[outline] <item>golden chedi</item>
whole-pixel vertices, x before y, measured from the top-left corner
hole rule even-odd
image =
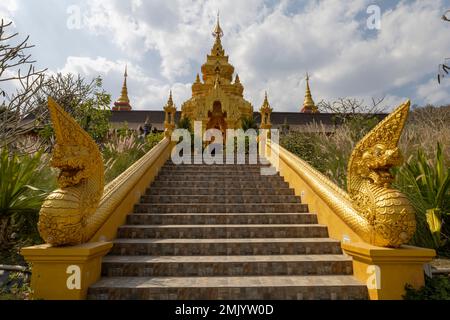
[[[302,109],[301,108],[301,113],[319,113],[318,109],[313,100],[309,84],[309,75],[307,72],[306,77],[306,88],[305,97]]]
[[[198,74],[195,81],[192,86],[192,98],[182,104],[181,110],[182,112],[181,117],[187,117],[191,122],[193,128],[193,121],[201,121],[204,129],[216,128],[223,132],[227,129],[236,129],[241,128],[241,119],[253,116],[253,108],[250,102],[243,98],[243,93],[244,89],[237,74],[233,82],[234,67],[228,62],[228,58],[222,46],[221,39],[223,35],[218,16],[216,26],[213,33],[215,40],[211,53],[207,56],[207,61],[201,66],[202,76],[202,80]]]

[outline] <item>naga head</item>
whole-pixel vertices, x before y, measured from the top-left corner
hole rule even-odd
[[[63,145],[57,144],[54,149],[51,162],[52,166],[60,169],[60,173],[58,179],[58,183],[61,188],[73,186],[79,184],[84,179],[86,179],[92,176],[92,170],[94,167],[91,163],[91,159],[92,155],[87,147],[80,145]]]
[[[382,143],[378,143],[364,151],[358,163],[358,173],[364,178],[370,179],[375,184],[380,186],[389,187],[393,179],[390,169],[395,166],[401,165],[404,160],[398,147],[390,148]]]
[[[348,168],[348,190],[351,196],[360,193],[358,181],[362,179],[367,180],[376,185],[388,188],[393,179],[389,169],[402,164],[403,158],[398,147],[398,143],[407,118],[410,105],[409,99],[384,119],[361,140],[355,147],[350,157]]]
[[[56,144],[53,151],[52,160],[52,166],[61,169],[58,179],[58,183],[61,188],[74,186],[95,174],[95,170],[99,170],[99,163],[102,163],[101,155],[95,143],[89,135],[83,130],[79,126],[53,99],[49,98],[48,102],[56,138]]]

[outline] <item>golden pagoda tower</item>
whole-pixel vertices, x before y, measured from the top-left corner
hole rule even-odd
[[[270,117],[273,110],[270,105],[268,100],[267,93],[266,91],[265,93],[265,97],[263,103],[263,104],[260,109],[261,119],[260,129],[271,129],[272,126]]]
[[[305,97],[303,105],[303,107],[301,110],[302,113],[319,113],[318,109],[313,100],[309,84],[309,75],[307,72],[306,77],[306,90]]]
[[[121,96],[119,97],[117,101],[114,102],[114,107],[111,109],[114,111],[131,111],[132,108],[130,102],[128,95],[127,84],[127,65],[125,68],[124,76],[124,80],[121,92]]]
[[[167,102],[163,109],[165,113],[165,119],[164,123],[165,135],[169,138],[171,134],[175,127],[175,121],[176,107],[174,103],[173,102],[172,95],[172,91],[170,91],[169,97]]]
[[[181,105],[181,117],[190,119],[192,126],[194,121],[201,121],[203,125],[203,129],[215,128],[225,132],[226,128],[233,129],[241,128],[241,119],[253,116],[253,108],[250,102],[243,98],[243,94],[244,88],[240,81],[240,77],[236,74],[233,81],[234,68],[228,61],[229,57],[225,53],[221,40],[224,34],[219,22],[219,15],[217,15],[217,21],[213,32],[214,42],[211,52],[207,56],[206,62],[201,67],[201,77],[197,74],[196,80],[192,85],[192,97]]]

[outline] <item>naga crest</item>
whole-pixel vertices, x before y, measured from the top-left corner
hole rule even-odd
[[[77,122],[58,105],[50,96],[48,104],[56,138],[56,144],[53,151],[51,166],[61,169],[58,179],[59,189],[52,192],[45,200],[41,208],[39,219],[38,228],[42,238],[48,243],[56,245],[78,244],[87,241],[86,222],[87,218],[95,212],[103,192],[104,182],[104,169],[102,156],[96,144],[89,135],[79,126]]]
[[[408,116],[410,101],[408,100],[382,121],[357,144],[351,155],[348,166],[348,190],[353,206],[366,217],[374,232],[370,243],[377,245],[395,247],[408,242],[414,234],[416,225],[414,210],[406,196],[397,190],[390,188],[393,177],[390,172],[391,168],[402,164],[403,159],[398,148],[398,143]]]
[[[348,178],[350,182],[356,176],[369,180],[378,185],[385,185],[387,188],[393,179],[389,171],[391,167],[400,165],[403,161],[398,147],[398,143],[408,116],[410,101],[408,100],[382,121],[361,140],[356,146],[351,154],[348,166]],[[349,182],[348,187],[348,191],[351,195],[359,191],[354,189],[355,185]]]

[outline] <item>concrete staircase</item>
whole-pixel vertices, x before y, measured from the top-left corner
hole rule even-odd
[[[169,160],[127,220],[127,224],[120,228],[112,250],[103,260],[102,279],[89,288],[88,298],[93,299],[367,299],[367,287],[354,279],[351,259],[342,254],[339,241],[328,238],[327,226],[317,224],[317,216],[308,212],[308,206],[303,204],[280,176],[263,176],[259,173],[262,165],[175,165]]]

